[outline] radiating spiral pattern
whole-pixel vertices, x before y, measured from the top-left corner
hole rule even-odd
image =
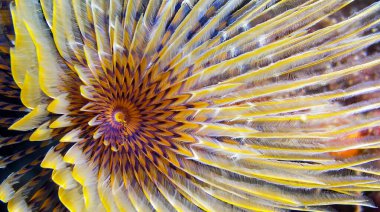
[[[368,133],[380,124],[380,116],[374,115],[380,107],[380,53],[367,50],[379,45],[380,2],[376,2],[358,11],[346,10],[356,0],[62,0],[4,0],[4,5],[10,4],[12,22],[2,24],[9,32],[1,38],[0,105],[3,109],[0,125],[19,132],[4,131],[8,137],[0,137],[0,166],[10,173],[0,185],[0,200],[7,202],[9,211],[168,211],[329,211],[334,204],[372,206],[371,201],[360,192],[379,190],[380,168],[376,165],[380,158],[380,135]],[[358,74],[369,76],[364,80],[358,80]]]

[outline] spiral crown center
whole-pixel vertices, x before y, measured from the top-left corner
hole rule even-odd
[[[119,123],[126,123],[126,116],[123,112],[119,111],[117,112],[115,112],[114,117],[115,121]]]

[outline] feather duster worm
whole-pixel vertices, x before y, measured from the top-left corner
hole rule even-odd
[[[380,3],[375,3],[343,19],[333,18],[344,8],[355,0],[132,0],[16,0],[9,5],[13,23],[1,23],[5,27],[13,25],[14,35],[5,36],[1,45],[2,61],[0,76],[0,88],[2,113],[0,125],[16,131],[0,138],[0,165],[7,176],[0,186],[0,200],[7,202],[9,211],[98,211],[283,211],[291,210],[316,211],[331,210],[330,206],[335,204],[372,206],[371,202],[361,192],[379,190],[380,169],[375,165],[379,158],[380,135],[355,136],[362,132],[380,125],[380,117],[368,115],[380,107],[380,96],[348,103],[344,100],[380,92],[380,80],[374,79],[352,83],[343,83],[364,72],[378,73],[380,56],[377,52],[358,59],[354,56],[380,41],[380,34],[375,30],[380,21]],[[342,82],[341,86],[330,89],[328,87]],[[343,151],[352,151],[347,154],[338,154]]]

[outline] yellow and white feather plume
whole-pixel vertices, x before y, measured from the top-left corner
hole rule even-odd
[[[0,186],[0,200],[8,203],[8,211],[220,211],[331,211],[331,205],[374,206],[361,192],[380,190],[380,134],[369,133],[380,125],[380,63],[380,51],[369,51],[379,45],[380,1],[365,5],[356,11],[350,8],[361,0],[29,0],[3,0],[2,36],[0,40],[0,104],[1,108],[0,127],[0,164],[3,180]]]

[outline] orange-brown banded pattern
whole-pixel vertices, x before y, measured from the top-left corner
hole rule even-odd
[[[0,118],[0,168],[4,168],[4,179],[0,185],[0,200],[6,203],[9,211],[157,211],[330,211],[332,205],[374,206],[362,192],[379,190],[380,135],[372,133],[380,124],[378,113],[380,106],[380,52],[375,50],[379,44],[380,2],[365,3],[358,0],[79,0],[16,0],[3,2],[9,10],[0,26],[8,30],[0,40],[0,106],[4,108]]]

